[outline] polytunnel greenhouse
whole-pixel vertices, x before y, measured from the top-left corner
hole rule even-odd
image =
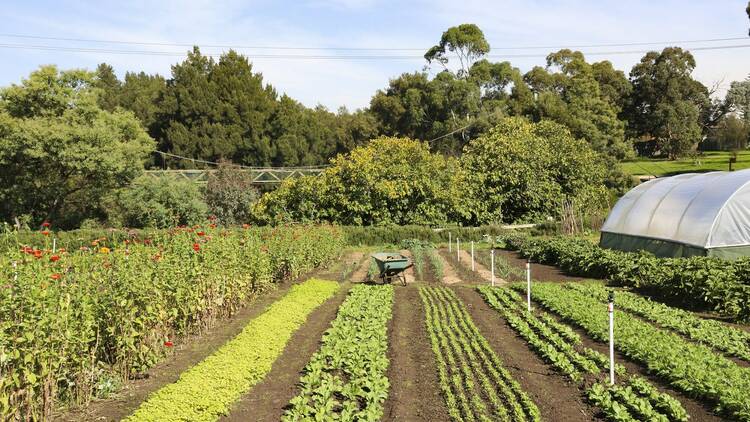
[[[714,172],[699,174],[686,174],[654,179],[632,189],[616,203],[603,226],[600,241],[602,247],[627,251],[646,250],[663,257],[714,256],[726,258],[736,258],[742,256],[750,256],[750,169],[733,172]]]

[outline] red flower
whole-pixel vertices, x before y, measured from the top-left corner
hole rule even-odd
[[[52,255],[50,258],[51,261],[54,262],[58,261],[60,258],[60,256],[58,255]]]
[[[199,231],[196,233],[198,236],[202,236],[201,237],[205,235],[205,232],[203,231]]]
[[[34,257],[37,258],[41,258],[43,253],[41,250],[34,250],[33,253]]]
[[[47,221],[45,221],[42,223],[42,227],[48,228],[52,225]]]
[[[144,245],[150,245],[152,244],[152,240],[150,239],[144,239],[143,241]]]
[[[247,229],[251,226],[248,224],[244,224],[241,226],[245,229]]]
[[[197,252],[200,251],[200,245],[198,243],[194,243],[193,246],[193,250]]]
[[[21,250],[23,252],[27,254],[32,254],[34,253],[34,249],[28,246],[24,246]]]
[[[57,273],[50,275],[51,279],[55,280],[59,280],[61,277],[61,275]]]
[[[49,236],[50,232],[47,230],[45,230],[41,232],[44,236]]]
[[[216,224],[212,223],[208,225],[210,226],[209,227],[213,229],[217,228],[216,227]]]
[[[210,221],[214,221],[218,218],[214,215],[210,215],[209,218]]]
[[[169,347],[173,347],[173,342],[171,341],[165,341],[164,344],[164,346]]]

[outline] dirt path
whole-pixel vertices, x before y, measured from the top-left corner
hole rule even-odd
[[[441,422],[450,420],[440,390],[436,364],[428,336],[425,330],[423,306],[416,286],[396,287],[393,314],[389,329],[389,345],[388,354],[390,362],[387,374],[392,386],[385,404],[383,421],[432,421]]]
[[[249,321],[260,315],[272,304],[285,295],[292,286],[340,267],[349,255],[348,254],[333,263],[326,269],[316,269],[292,281],[278,284],[275,290],[266,293],[249,303],[229,319],[217,321],[216,325],[199,336],[193,336],[183,339],[175,345],[173,355],[166,358],[149,370],[143,378],[128,381],[112,398],[92,401],[87,407],[56,412],[52,417],[52,421],[119,421],[133,412],[150,394],[166,385],[177,381],[181,373],[205,359],[221,346],[239,334]]]
[[[436,250],[436,254],[442,262],[444,271],[444,275],[441,281],[445,284],[454,284],[461,283],[462,279],[458,275],[456,271],[450,263],[445,258],[440,251]]]
[[[566,282],[571,281],[575,281],[590,280],[591,278],[576,277],[567,275],[557,267],[536,263],[532,263],[531,269],[532,279],[538,281]],[[495,249],[496,257],[504,259],[510,264],[524,271],[527,260],[521,257],[517,252],[500,249]],[[526,279],[523,276],[511,275],[508,281],[523,281]]]
[[[368,271],[370,262],[369,254],[363,253],[360,258],[360,262],[358,267],[350,277],[350,280],[354,283],[358,283],[366,281]]]
[[[488,306],[477,292],[468,287],[457,286],[453,288],[465,304],[474,322],[514,377],[537,405],[542,415],[542,420],[555,421],[569,421],[596,420],[595,409],[584,402],[582,394],[576,385],[569,382],[557,373],[532,352],[524,340],[516,335],[499,314]]]
[[[309,361],[312,355],[318,350],[323,332],[329,327],[331,322],[336,315],[338,308],[346,297],[350,284],[346,283],[341,286],[339,292],[310,314],[306,322],[295,332],[285,348],[281,356],[274,362],[271,370],[261,382],[257,384],[237,402],[233,405],[228,416],[222,417],[221,421],[279,421],[285,410],[290,400],[298,394],[298,382],[305,366]]]
[[[478,274],[480,278],[489,283],[491,280],[491,271],[475,259],[474,264],[474,271]],[[471,270],[471,256],[470,252],[463,250],[461,252],[461,264],[465,266],[467,269]],[[496,276],[494,281],[497,283],[505,283],[505,281]]]

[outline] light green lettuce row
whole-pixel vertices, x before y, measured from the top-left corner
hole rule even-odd
[[[214,421],[227,412],[230,407],[240,396],[265,377],[293,334],[306,320],[309,314],[337,292],[338,284],[334,282],[312,279],[293,287],[284,297],[273,304],[262,314],[250,322],[238,335],[200,363],[184,372],[178,381],[162,388],[150,396],[126,421]]]

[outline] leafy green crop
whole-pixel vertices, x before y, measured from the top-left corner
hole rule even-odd
[[[387,355],[388,345],[387,325],[391,317],[394,292],[392,285],[356,285],[351,290],[348,297],[340,307],[336,318],[324,335],[321,347],[313,356],[305,368],[305,374],[300,378],[301,393],[290,402],[291,407],[283,416],[283,421],[320,420],[363,421],[377,421],[383,417],[383,404],[387,396],[390,385],[386,374],[389,363]]]
[[[603,411],[609,420],[688,421],[688,416],[680,402],[667,394],[660,392],[646,380],[634,375],[628,375],[623,365],[616,365],[615,371],[620,379],[625,379],[628,385],[625,389],[618,386],[610,388],[598,383],[588,387],[582,375],[586,373],[602,381],[608,372],[609,364],[608,358],[595,350],[580,347],[581,341],[577,334],[567,325],[557,322],[548,314],[542,311],[528,312],[522,304],[523,300],[518,294],[508,289],[479,286],[477,289],[491,307],[497,310],[517,333],[526,340],[535,352],[559,371],[575,381],[579,381],[579,388],[586,390],[588,398]]]
[[[233,402],[263,378],[270,370],[273,363],[282,352],[292,334],[304,323],[310,313],[334,294],[339,287],[337,282],[311,279],[294,287],[281,299],[273,304],[261,315],[250,322],[242,332],[200,363],[183,373],[178,381],[163,388],[152,394],[125,422],[147,421],[214,421],[227,412]]]
[[[438,374],[443,395],[451,418],[455,421],[492,421],[497,420],[536,421],[540,420],[540,411],[504,366],[502,361],[496,354],[474,324],[463,304],[451,289],[443,287],[422,287],[420,292],[425,310],[426,325],[438,366]]]
[[[750,361],[750,332],[731,327],[719,321],[701,318],[688,311],[671,307],[658,302],[654,302],[643,297],[629,292],[617,291],[617,305],[619,309],[624,309],[661,326],[670,328],[692,339],[709,345],[728,354]],[[582,284],[572,283],[565,286],[591,296],[603,302],[607,300],[608,291],[602,284]]]
[[[610,280],[621,285],[644,289],[660,296],[678,300],[689,306],[700,306],[707,305],[724,315],[740,320],[750,320],[750,272],[750,259],[746,258],[731,262],[713,257],[671,258],[657,258],[647,253],[633,253],[604,249],[587,240],[562,237],[550,238],[531,238],[516,235],[504,237],[506,245],[537,262],[559,266],[568,274]]]
[[[709,347],[687,341],[677,334],[657,328],[645,321],[626,312],[619,312],[616,316],[615,333],[617,349],[630,358],[647,366],[649,370],[667,381],[675,388],[716,406],[715,410],[719,413],[740,421],[750,421],[750,368],[741,367],[732,361],[716,353]],[[582,328],[597,341],[608,341],[608,319],[605,306],[594,298],[555,283],[535,283],[531,294],[545,307]]]

